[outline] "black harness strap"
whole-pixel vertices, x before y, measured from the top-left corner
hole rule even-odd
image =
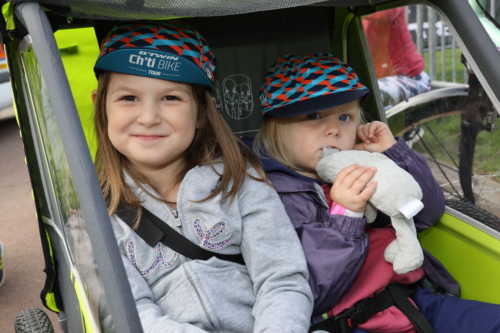
[[[154,247],[160,242],[164,235],[164,234],[155,224],[148,220],[144,223],[144,213],[137,229],[133,228],[137,218],[138,210],[128,205],[120,204],[115,212],[115,214],[119,217],[132,229],[146,242],[149,246]]]
[[[192,242],[171,227],[147,209],[142,206],[142,213],[140,222],[138,227],[135,231],[140,237],[146,241],[149,246],[154,247],[160,242],[171,249],[190,259],[207,260],[213,257],[223,260],[234,262],[240,264],[245,265],[242,254],[228,255],[212,252],[204,249]],[[119,217],[132,229],[135,224],[138,211],[130,206],[120,205],[115,213]]]
[[[405,287],[400,284],[389,284],[386,289],[390,293],[395,305],[412,323],[418,333],[434,333],[433,329],[430,324],[425,317],[404,295],[402,291]]]
[[[423,315],[407,298],[416,290],[399,284],[389,284],[383,291],[370,298],[359,301],[352,307],[344,310],[336,316],[326,319],[311,326],[309,332],[320,330],[326,331],[330,333],[349,333],[354,331],[357,326],[369,320],[373,315],[394,305],[406,315],[415,327],[418,333],[432,333],[433,329]]]

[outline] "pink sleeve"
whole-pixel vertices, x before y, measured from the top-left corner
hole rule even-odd
[[[346,208],[342,206],[335,202],[332,202],[331,208],[330,211],[330,215],[345,215]]]
[[[332,204],[330,210],[330,215],[339,215],[360,218],[364,217],[364,212],[355,212],[351,211],[337,203],[332,201]]]

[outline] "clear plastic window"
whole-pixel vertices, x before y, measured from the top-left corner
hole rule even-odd
[[[411,148],[421,153],[426,159],[448,200],[465,200],[473,203],[500,217],[500,134],[496,131],[500,123],[497,112],[485,91],[468,65],[451,32],[442,17],[433,9],[422,4],[391,9],[365,16],[362,21],[377,77],[380,91],[389,125],[393,134],[401,136]]]
[[[67,249],[59,256],[66,256],[70,264],[71,272],[67,272],[70,276],[79,300],[84,322],[87,327],[93,327],[95,331],[99,331],[99,313],[106,313],[107,306],[99,280],[93,257],[93,253],[84,217],[81,211],[79,200],[76,193],[53,108],[48,94],[47,87],[43,79],[38,61],[31,45],[27,45],[20,55],[20,61],[23,73],[23,88],[28,99],[27,104],[28,108],[32,109],[32,124],[39,143],[39,165],[43,166],[45,181],[45,194],[51,197],[49,204],[53,215],[41,217],[46,225],[54,231],[53,235],[59,238],[53,244],[61,244],[61,248]]]

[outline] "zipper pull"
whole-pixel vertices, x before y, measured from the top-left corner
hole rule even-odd
[[[171,210],[173,215],[175,219],[175,222],[177,227],[181,227],[182,226],[181,224],[181,220],[180,222],[178,211],[174,209]]]

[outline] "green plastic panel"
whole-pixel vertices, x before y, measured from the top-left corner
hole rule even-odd
[[[93,159],[97,148],[93,123],[93,106],[91,96],[92,91],[97,88],[97,81],[93,71],[93,67],[98,56],[99,50],[97,39],[93,28],[77,28],[79,29],[60,30],[55,33],[55,37],[74,99],[76,104],[86,139]]]
[[[446,268],[460,284],[462,289],[462,298],[500,304],[500,240],[493,237],[482,231],[451,215],[445,213],[437,225],[419,234],[422,245],[438,259],[443,263]]]

